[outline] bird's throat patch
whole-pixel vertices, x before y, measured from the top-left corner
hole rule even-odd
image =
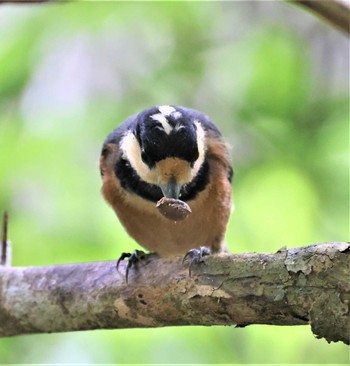
[[[175,178],[177,184],[184,184],[190,182],[194,178],[192,175],[190,163],[186,161],[178,158],[166,158],[166,159],[159,161],[156,165],[154,169],[158,170],[158,175],[160,179],[160,184],[164,184],[168,183],[171,178]]]

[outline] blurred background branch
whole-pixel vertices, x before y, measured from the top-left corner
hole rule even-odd
[[[330,24],[335,27],[349,34],[350,32],[350,4],[349,0],[285,0],[287,1],[303,7],[310,10],[314,13],[319,16],[325,20]],[[0,0],[0,3],[19,3],[23,4],[30,3],[58,2],[63,2],[65,1],[53,0]]]
[[[314,13],[318,15],[323,19],[333,26],[349,34],[350,32],[350,2],[347,0],[288,0],[291,2],[310,10]]]
[[[1,229],[0,252],[0,265],[6,265],[8,262],[8,241],[7,237],[8,229],[8,215],[6,211],[3,213]]]
[[[0,268],[0,336],[8,336],[35,333],[46,333],[108,328],[142,328],[187,325],[234,325],[241,327],[251,324],[292,325],[310,324],[316,337],[324,337],[329,341],[340,341],[349,344],[350,315],[348,309],[350,298],[350,289],[348,281],[349,243],[325,243],[289,250],[283,248],[275,254],[250,254],[211,256],[205,263],[196,265],[194,277],[188,277],[188,269],[182,265],[181,258],[163,259],[148,258],[138,269],[133,268],[130,283],[126,285],[124,276],[117,273],[114,262],[86,263],[46,267]]]
[[[16,3],[24,5],[33,3],[37,3],[54,2],[59,2],[61,1],[59,0],[0,0],[0,3]],[[60,2],[62,2],[66,1],[64,0]]]

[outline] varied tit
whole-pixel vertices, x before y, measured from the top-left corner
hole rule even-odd
[[[162,257],[184,255],[193,248],[206,247],[213,253],[223,250],[223,241],[231,209],[231,186],[232,170],[230,165],[228,149],[218,129],[207,116],[196,110],[173,106],[160,106],[148,109],[130,117],[110,134],[104,143],[100,161],[100,168],[103,181],[102,190],[103,196],[112,207],[130,236],[134,238],[138,244]],[[163,198],[185,201],[192,212],[184,220],[176,221],[168,218],[156,208],[156,203]],[[121,258],[125,258],[131,254],[127,253]]]

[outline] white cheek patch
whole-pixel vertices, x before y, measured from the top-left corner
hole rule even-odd
[[[192,169],[192,176],[195,177],[198,173],[201,167],[204,162],[205,158],[206,147],[205,142],[205,132],[202,126],[199,121],[195,121],[194,124],[196,125],[197,129],[196,134],[197,132],[197,143],[198,151],[199,155],[197,160],[196,160]]]
[[[141,148],[134,134],[130,131],[120,140],[120,148],[123,154],[123,158],[129,161],[132,167],[143,180],[153,184],[154,180],[154,172],[142,161],[141,156]]]

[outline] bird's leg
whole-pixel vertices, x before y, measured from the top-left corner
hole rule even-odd
[[[119,271],[119,266],[121,261],[127,258],[128,258],[128,262],[126,267],[125,276],[125,280],[127,284],[128,282],[128,276],[130,268],[134,265],[134,266],[140,261],[145,258],[146,253],[143,253],[145,252],[138,250],[136,250],[132,253],[127,253],[123,252],[117,261],[116,266],[117,271]]]
[[[126,283],[128,283],[128,279],[129,271],[132,266],[136,266],[137,263],[146,258],[147,254],[145,252],[138,250],[136,250],[132,253],[127,253],[123,252],[117,261],[116,266],[117,271],[119,271],[119,265],[121,261],[127,258],[128,258],[128,262],[126,268],[125,275],[125,279]]]
[[[186,254],[183,259],[183,263],[185,262],[187,258],[190,258],[191,259],[189,263],[189,275],[191,278],[192,265],[194,264],[198,264],[204,262],[203,257],[207,256],[211,254],[211,250],[207,247],[206,247],[203,246],[198,249],[192,249],[186,253]]]

